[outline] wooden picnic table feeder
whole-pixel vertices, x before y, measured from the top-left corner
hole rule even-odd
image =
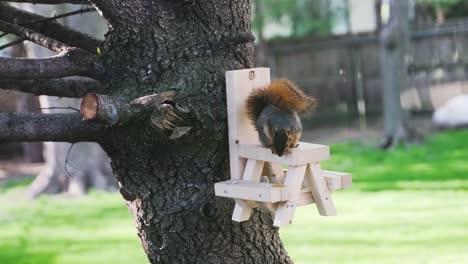
[[[322,170],[319,163],[330,158],[329,146],[323,145],[299,142],[299,146],[290,152],[280,157],[272,153],[270,149],[262,146],[259,141],[257,132],[246,114],[246,99],[252,90],[270,84],[270,68],[253,68],[226,72],[226,79],[229,137],[230,164],[231,180],[215,183],[215,196],[233,198],[236,203],[232,217],[234,221],[241,222],[249,219],[253,208],[262,203],[276,213],[273,226],[281,227],[292,223],[296,207],[313,203],[317,206],[320,215],[327,216],[336,215],[336,210],[330,195],[331,191],[351,186],[352,179],[350,174],[338,172]],[[288,170],[282,169],[282,165],[286,165]]]

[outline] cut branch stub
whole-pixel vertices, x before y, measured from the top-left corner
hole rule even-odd
[[[191,130],[189,113],[190,113],[189,109],[182,106],[172,101],[167,100],[162,102],[162,103],[158,108],[154,110],[151,116],[151,123],[153,127],[160,129],[169,135],[169,139],[177,139],[185,135]]]
[[[97,120],[105,124],[113,126],[118,125],[125,123],[130,119],[134,113],[131,108],[129,104],[126,103],[119,99],[106,95],[91,93],[83,97],[80,110],[84,120]]]
[[[140,107],[146,111],[151,110],[152,112],[151,119],[151,123],[154,128],[160,129],[169,135],[170,140],[177,139],[188,133],[192,127],[188,125],[189,123],[189,115],[190,111],[186,108],[175,102],[176,91],[172,90],[165,91],[158,94],[150,95],[139,98],[132,101],[132,106]]]
[[[173,90],[169,90],[156,94],[154,94],[145,96],[135,99],[131,102],[132,106],[133,106],[144,109],[151,110],[158,108],[164,101],[173,101],[173,100],[177,93]]]
[[[91,120],[95,118],[97,116],[99,100],[98,96],[94,93],[91,93],[84,96],[82,101],[81,103],[80,112],[82,115],[84,120]]]
[[[93,93],[90,93],[83,97],[80,111],[84,120],[94,120],[112,126],[124,124],[130,120],[138,114],[151,112],[151,124],[154,128],[162,130],[171,139],[177,139],[187,134],[193,128],[190,124],[190,110],[174,101],[176,95],[175,91],[170,90],[156,94],[146,96],[135,99],[130,104],[111,96]]]

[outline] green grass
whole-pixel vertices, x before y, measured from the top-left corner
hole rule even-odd
[[[468,263],[468,132],[461,131],[440,134],[426,139],[425,144],[399,148],[389,152],[382,152],[374,149],[375,144],[359,142],[354,142],[332,146],[332,159],[322,166],[329,169],[353,172],[353,188],[335,192],[332,196],[338,210],[338,217],[321,217],[314,206],[301,207],[297,211],[293,225],[281,229],[280,233],[288,251],[297,264],[322,263]],[[43,197],[33,202],[26,200],[22,194],[26,180],[0,188],[0,264],[70,263],[148,263],[136,235],[133,219],[118,194],[93,192],[88,197],[73,199],[60,196]]]
[[[146,258],[138,241],[133,220],[124,203],[117,193],[110,194],[93,192],[88,197],[80,198],[69,198],[61,196],[44,196],[33,202],[24,199],[18,190],[13,190],[0,197],[0,263],[22,264],[51,263],[147,263]]]

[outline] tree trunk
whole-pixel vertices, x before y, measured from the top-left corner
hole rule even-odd
[[[411,128],[402,108],[400,94],[402,90],[407,88],[408,84],[408,66],[410,41],[409,22],[409,4],[407,1],[387,0],[379,0],[379,6],[384,10],[379,10],[378,23],[380,27],[379,38],[379,47],[380,67],[383,86],[383,102],[384,122],[385,136],[381,147],[386,149],[396,145],[400,142],[405,142],[411,140],[419,140],[419,136],[413,128]],[[386,9],[388,12],[381,12]]]
[[[178,93],[174,101],[189,110],[191,132],[178,139],[170,139],[163,132],[152,127],[146,114],[142,114],[124,125],[114,126],[106,141],[101,143],[111,158],[113,169],[118,178],[121,192],[135,218],[139,236],[151,263],[291,263],[279,238],[278,229],[272,226],[272,217],[270,213],[256,210],[249,221],[240,224],[230,220],[235,202],[229,199],[214,197],[214,183],[229,179],[225,83],[225,71],[253,67],[253,44],[239,44],[243,37],[251,32],[251,0],[207,0],[203,1],[185,0],[148,0],[126,1],[109,0],[105,1],[92,1],[102,12],[112,28],[101,47],[102,54],[101,59],[106,69],[102,82],[110,89],[110,95],[127,101],[168,90],[174,90]]]

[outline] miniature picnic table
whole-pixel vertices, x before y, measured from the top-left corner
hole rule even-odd
[[[253,208],[257,207],[261,203],[275,212],[274,226],[281,227],[292,223],[296,207],[315,203],[321,216],[329,216],[336,215],[336,210],[330,195],[332,191],[348,187],[352,184],[352,176],[348,173],[322,170],[319,162],[330,159],[329,146],[302,142],[290,152],[281,157],[272,153],[270,149],[261,145],[258,139],[258,134],[248,118],[246,111],[246,100],[252,89],[267,86],[270,82],[270,73],[269,68],[253,68],[226,72],[226,85],[228,116],[230,160],[231,180],[215,183],[215,196],[233,198],[236,203],[232,217],[234,221],[241,222],[249,219]],[[282,168],[287,165],[287,169]]]

